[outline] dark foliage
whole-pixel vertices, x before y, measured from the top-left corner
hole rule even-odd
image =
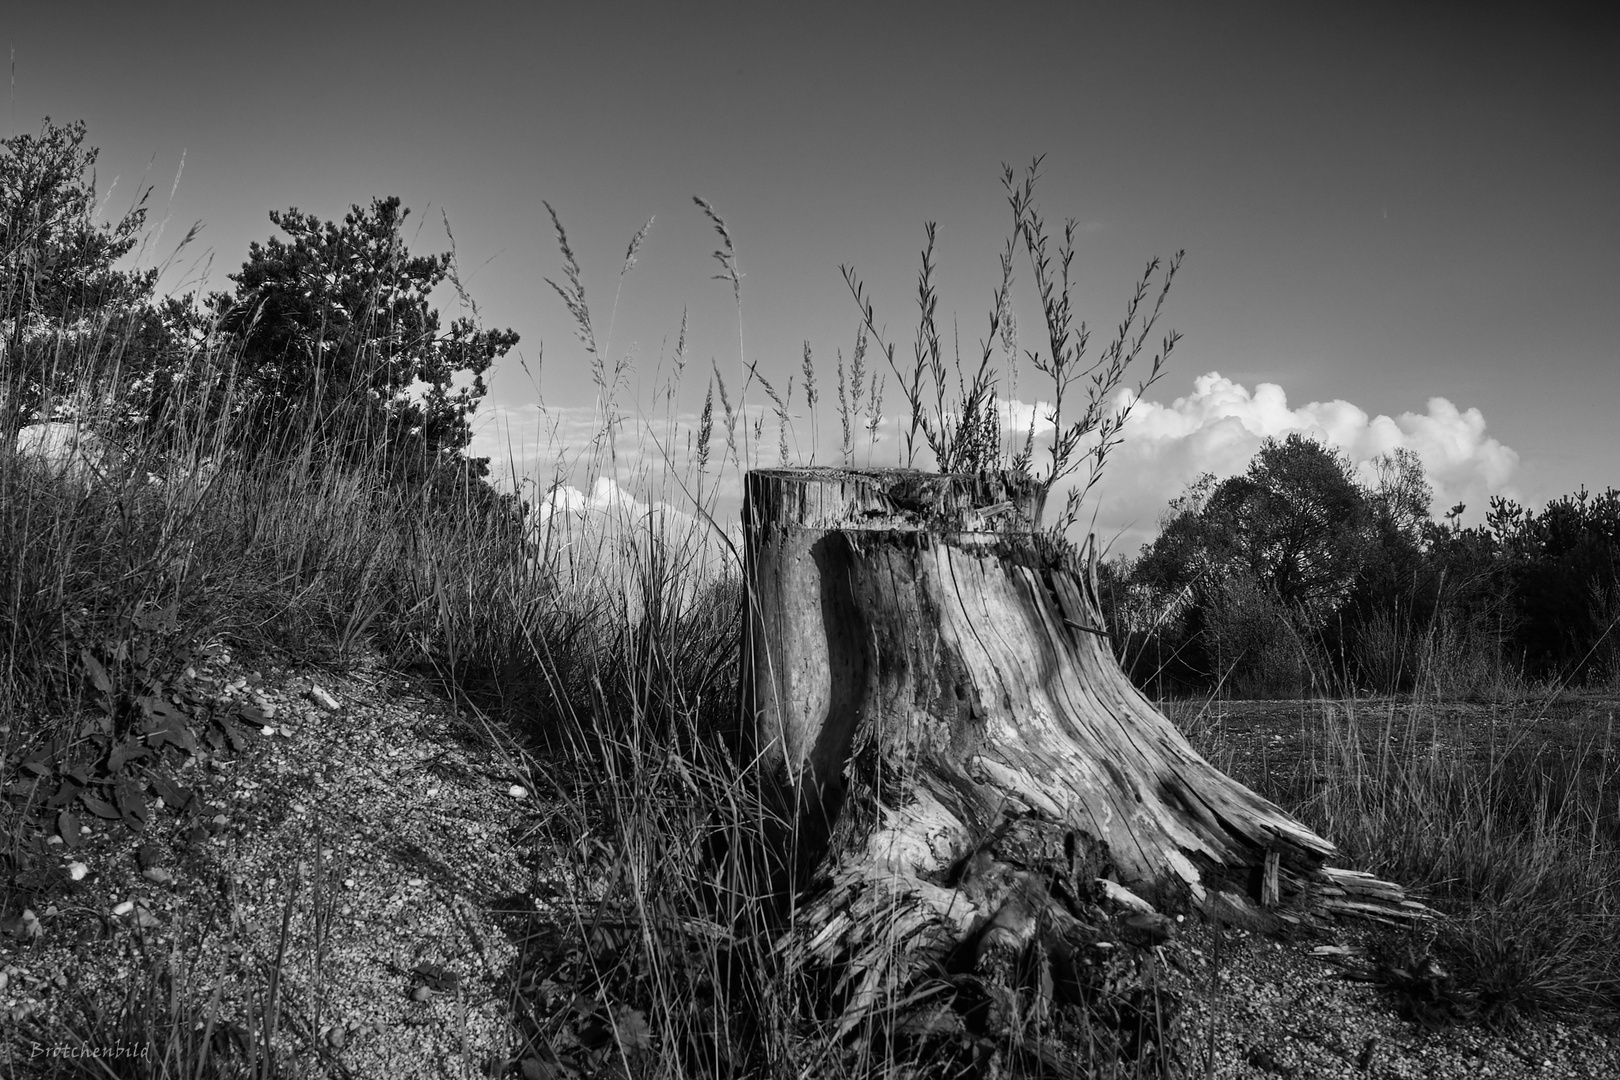
[[[0,141],[0,382],[0,434],[11,434],[21,424],[51,410],[52,402],[72,395],[64,367],[71,369],[74,382],[105,376],[129,323],[138,323],[147,311],[158,272],[118,270],[113,265],[134,250],[146,221],[146,189],[124,216],[112,224],[97,220],[94,166],[98,150],[84,145],[86,130],[82,121],[59,127],[46,118],[38,135],[24,134]],[[63,352],[72,352],[73,364],[62,364]]]
[[[1582,684],[1615,682],[1620,668],[1620,494],[1582,492],[1550,502],[1540,513],[1496,497],[1483,527],[1461,528],[1459,505],[1437,523],[1429,515],[1431,495],[1418,456],[1404,449],[1377,461],[1374,482],[1359,483],[1345,457],[1296,434],[1266,441],[1244,474],[1221,481],[1206,475],[1170,504],[1160,535],[1135,561],[1119,560],[1101,568],[1102,593],[1120,658],[1137,683],[1163,693],[1220,691],[1239,696],[1408,692],[1427,676],[1485,690],[1512,679]]]
[[[355,206],[339,225],[292,209],[269,217],[289,237],[252,245],[231,294],[210,298],[223,330],[238,341],[238,377],[246,383],[247,410],[232,427],[250,451],[281,455],[309,451],[347,466],[376,460],[380,446],[388,471],[410,477],[425,476],[447,457],[458,456],[470,441],[469,418],[486,391],[482,375],[519,340],[514,331],[483,330],[469,317],[443,325],[429,295],[454,269],[450,255],[411,255],[401,234],[408,211],[393,197],[373,200],[369,210]],[[487,473],[487,460],[472,466],[477,476]],[[458,374],[471,383],[457,388]]]

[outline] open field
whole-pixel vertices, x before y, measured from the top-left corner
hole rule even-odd
[[[1349,863],[1408,884],[1450,916],[1439,932],[1438,953],[1457,975],[1510,1006],[1587,1004],[1612,1010],[1620,1004],[1620,961],[1612,945],[1620,922],[1620,701],[1611,696],[1562,693],[1505,702],[1359,700],[1341,701],[1171,703],[1166,708],[1215,764],[1277,801],[1339,845]]]

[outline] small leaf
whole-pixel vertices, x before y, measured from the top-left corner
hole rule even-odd
[[[49,759],[41,755],[37,755],[22,762],[21,766],[23,770],[33,776],[40,777],[47,775],[53,770]]]
[[[79,818],[70,810],[65,809],[60,812],[57,821],[57,831],[65,846],[70,849],[77,849],[82,841]]]
[[[155,774],[149,777],[152,788],[168,807],[178,813],[188,805],[194,795],[191,789],[175,783],[166,776]]]
[[[649,1050],[653,1044],[653,1035],[645,1013],[640,1010],[624,1009],[615,1016],[614,1030],[619,1046],[625,1052]]]
[[[139,832],[144,828],[148,818],[148,810],[144,794],[136,784],[127,777],[120,777],[116,787],[116,797],[119,814],[124,822],[132,831]]]
[[[46,800],[46,807],[51,808],[63,807],[69,805],[77,799],[85,785],[69,780],[61,784],[56,793]]]
[[[142,711],[146,716],[161,721],[168,722],[177,718],[179,714],[175,708],[159,694],[149,694],[140,698],[139,705]]]
[[[124,765],[129,759],[130,742],[126,739],[120,741],[114,745],[109,753],[107,764],[107,770],[109,774],[116,775],[122,771]]]
[[[458,974],[442,966],[434,964],[421,964],[412,969],[414,974],[421,978],[426,985],[436,992],[448,993],[457,990],[460,984],[460,978]]]
[[[105,695],[112,693],[112,682],[105,668],[87,648],[81,650],[81,663],[98,691]]]
[[[81,794],[80,798],[85,807],[98,817],[107,820],[119,820],[121,816],[118,810],[111,804],[86,792]]]

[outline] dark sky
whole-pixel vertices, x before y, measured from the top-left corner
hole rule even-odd
[[[837,269],[853,263],[903,355],[914,334],[916,269],[925,220],[939,222],[943,318],[957,317],[965,349],[981,337],[1008,223],[1000,168],[1046,154],[1038,196],[1049,221],[1078,220],[1078,308],[1106,335],[1147,258],[1188,251],[1165,318],[1185,336],[1126,462],[1132,495],[1116,490],[1102,516],[1122,527],[1140,520],[1201,468],[1236,471],[1263,435],[1302,427],[1332,438],[1357,460],[1402,444],[1424,452],[1441,499],[1466,498],[1475,512],[1496,489],[1536,502],[1579,486],[1620,485],[1620,362],[1614,313],[1620,288],[1620,36],[1595,7],[1386,4],[529,5],[425,4],[56,4],[11,4],[0,31],[15,60],[7,133],[37,130],[42,117],[86,120],[117,210],[140,183],[156,184],[161,254],[200,219],[216,289],[270,227],[267,211],[291,206],[329,218],[385,193],[401,195],[423,227],[416,246],[442,249],[444,211],[485,320],[516,329],[547,406],[584,411],[594,395],[564,307],[543,281],[562,266],[542,200],[557,208],[583,264],[597,330],[636,362],[629,395],[650,411],[660,353],[669,354],[686,308],[693,364],[738,377],[737,312],[709,257],[716,240],[690,196],[704,195],[728,221],[741,256],[743,349],[779,385],[796,369],[807,337],[828,381],[835,348],[850,352],[857,313]],[[534,383],[511,361],[495,377],[491,399],[525,438],[533,429]],[[618,271],[630,236],[653,214],[657,220],[612,312]],[[1038,324],[1027,264],[1018,267],[1022,344],[1034,345]],[[678,404],[695,412],[706,380],[689,374]],[[193,285],[192,251],[166,280]],[[1041,396],[1025,369],[1018,397]]]

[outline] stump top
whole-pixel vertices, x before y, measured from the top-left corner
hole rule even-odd
[[[768,525],[821,529],[966,528],[1007,527],[1029,532],[1038,526],[1045,496],[1044,486],[1028,474],[1000,471],[975,474],[945,474],[903,468],[858,469],[831,467],[752,469],[745,479],[745,520],[751,528]]]

